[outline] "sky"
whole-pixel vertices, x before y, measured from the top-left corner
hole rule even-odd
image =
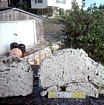
[[[85,4],[86,2],[85,7],[85,8],[89,7],[91,4],[96,3],[97,6],[101,5],[99,4],[104,4],[104,0],[85,0]]]

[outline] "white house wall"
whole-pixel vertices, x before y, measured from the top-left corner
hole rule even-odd
[[[27,21],[23,20],[25,21],[11,21],[5,22],[7,21],[3,22],[4,21],[0,22],[0,54],[2,54],[6,53],[10,51],[10,44],[13,42],[17,42],[18,44],[21,43],[25,44],[26,47],[30,45],[32,45],[36,43],[37,43],[36,30],[34,29],[36,29],[35,25],[35,21],[33,20],[25,20]],[[16,34],[17,34],[17,36],[13,35]]]
[[[42,8],[40,9],[45,8],[49,7],[47,6],[58,7],[65,9],[63,10],[71,9],[71,4],[73,0],[66,0],[66,4],[60,3],[56,3],[56,0],[43,0],[43,3],[35,3],[35,0],[31,0],[31,8],[37,9]],[[82,0],[76,0],[76,2],[77,2],[79,6],[81,6]]]
[[[53,6],[61,8],[65,9],[63,10],[71,9],[71,0],[66,0],[66,4],[60,3],[56,3],[56,0],[51,0],[53,1],[49,0],[46,0],[48,1],[47,4],[49,6]]]

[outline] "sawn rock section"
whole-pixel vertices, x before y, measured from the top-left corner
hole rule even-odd
[[[46,95],[48,91],[68,91],[66,92],[79,91],[86,92],[86,93],[88,96],[97,97],[100,95],[98,94],[104,94],[104,89],[103,91],[104,85],[104,68],[101,64],[96,62],[89,57],[88,56],[88,55],[84,50],[80,49],[62,49],[64,50],[60,50],[43,59],[42,63],[40,64],[40,68],[38,72],[39,80],[40,78],[39,86],[43,88],[43,90],[41,93],[42,96],[44,96]]]

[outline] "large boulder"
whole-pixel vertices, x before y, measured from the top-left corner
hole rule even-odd
[[[32,93],[33,87],[33,72],[31,67],[29,63],[23,59],[21,58],[19,58],[14,55],[15,56],[4,57],[0,58],[0,97],[18,96],[25,96]]]
[[[85,92],[88,96],[97,97],[98,97],[101,92],[103,92],[102,94],[104,94],[103,89],[104,87],[104,68],[101,64],[96,62],[89,57],[88,56],[88,55],[84,50],[80,49],[62,49],[64,50],[60,50],[45,58],[40,65],[40,68],[38,72],[39,80],[40,78],[39,86],[43,88],[43,90],[41,93],[42,96],[46,95],[48,91],[64,91],[62,90],[69,92],[76,91],[80,91]]]

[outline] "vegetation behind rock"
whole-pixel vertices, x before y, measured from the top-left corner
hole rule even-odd
[[[84,0],[83,1],[81,10],[79,7],[77,3],[72,3],[72,10],[65,12],[61,9],[57,10],[59,11],[60,22],[63,23],[62,31],[63,33],[61,37],[63,39],[65,46],[65,47],[74,48],[81,48],[85,50],[89,55],[92,58],[96,61],[104,63],[104,12],[103,5],[99,5],[101,6],[97,7],[96,4],[91,5],[87,10],[85,10],[83,9],[85,4]]]

